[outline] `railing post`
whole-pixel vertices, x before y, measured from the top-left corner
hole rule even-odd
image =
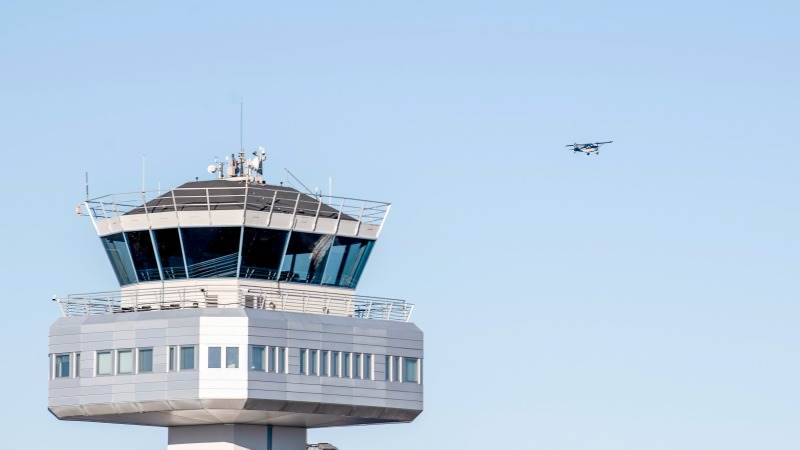
[[[299,191],[296,197],[296,198],[291,221],[290,228],[292,230],[295,226],[295,221],[298,208],[301,195]]]
[[[359,215],[354,236],[358,236],[362,222],[365,208],[365,203],[363,200]]]
[[[268,215],[267,225],[268,227],[270,226],[273,213],[274,206],[277,199],[277,188],[274,192]]]
[[[322,203],[321,199],[321,195],[319,198],[318,196],[318,205],[315,214],[314,223],[313,221],[312,231],[316,231],[319,215],[321,208]]]

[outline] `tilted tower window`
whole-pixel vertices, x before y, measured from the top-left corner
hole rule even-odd
[[[124,237],[123,233],[117,233],[106,236],[100,238],[119,283],[121,286],[137,282],[136,273],[134,269],[130,253]]]
[[[292,232],[289,239],[288,245],[281,270],[281,281],[320,284],[329,249],[334,237],[330,235],[323,235],[299,232]]]
[[[138,279],[140,282],[153,281],[160,281],[160,275],[153,246],[151,239],[149,230],[133,231],[125,232],[125,234],[131,254]]]
[[[331,285],[349,288],[355,288],[366,264],[368,258],[374,244],[374,241],[363,239],[337,236],[334,241],[329,253],[324,275],[322,280],[322,284]]]
[[[182,228],[181,231],[189,278],[228,277],[235,277],[238,260],[238,253],[241,227],[204,227],[200,228]]]
[[[281,259],[286,243],[288,231],[265,229],[260,229],[245,227],[242,246],[242,260],[239,276],[243,278],[253,278],[271,280],[276,280],[280,269]]]
[[[169,228],[167,229],[158,229],[153,231],[158,255],[162,270],[163,276],[165,280],[186,278],[186,273],[181,245],[179,230],[175,228]]]

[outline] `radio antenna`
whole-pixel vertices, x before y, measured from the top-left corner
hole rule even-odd
[[[243,139],[243,100],[240,100],[240,150],[244,152]]]
[[[287,168],[283,169],[296,181],[304,188],[309,195],[315,196],[316,194],[312,193],[312,191],[297,177]]]

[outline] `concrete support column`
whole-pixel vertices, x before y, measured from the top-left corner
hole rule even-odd
[[[206,425],[170,427],[168,434],[168,450],[306,450],[306,429],[300,428],[254,425],[232,424],[234,425]]]

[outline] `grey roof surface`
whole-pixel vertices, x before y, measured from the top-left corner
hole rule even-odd
[[[287,186],[247,183],[243,181],[221,180],[204,180],[188,182],[146,203],[147,213],[172,212],[176,206],[178,211],[216,210],[241,210],[245,204],[246,209],[252,211],[270,211],[289,214],[295,213],[295,201],[299,198],[296,215],[315,216],[319,205],[319,218],[337,218],[340,214],[338,210],[324,203],[320,207],[318,199]],[[145,214],[145,209],[142,205],[124,214]],[[342,214],[341,220],[356,220],[350,216]],[[246,202],[243,190],[247,186]],[[173,191],[176,195],[173,201]]]

